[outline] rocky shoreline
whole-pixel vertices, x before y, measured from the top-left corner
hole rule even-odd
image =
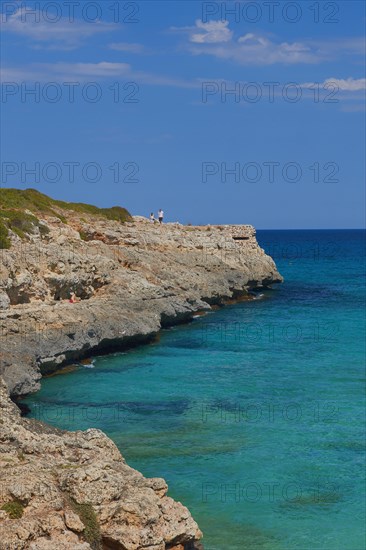
[[[1,549],[6,550],[28,549],[33,550],[108,550],[119,549],[136,550],[142,548],[153,550],[193,550],[201,536],[201,532],[187,509],[183,505],[167,496],[167,486],[164,480],[159,478],[146,479],[138,472],[127,465],[114,443],[99,430],[91,429],[84,432],[67,432],[52,428],[38,421],[21,418],[19,409],[9,400],[7,388],[0,378],[0,485],[0,511]]]
[[[14,235],[11,249],[1,250],[0,285],[0,333],[2,354],[0,364],[0,374],[5,380],[12,395],[22,395],[38,390],[41,376],[74,361],[96,353],[130,347],[151,340],[161,328],[191,319],[194,314],[243,296],[253,289],[283,281],[273,261],[258,245],[253,226],[213,226],[195,227],[170,224],[159,226],[139,218],[124,224],[112,221],[80,219],[77,215],[70,213],[65,224],[57,218],[48,217],[41,221],[47,228],[46,236],[33,234],[27,242]],[[72,290],[81,300],[71,305],[68,300]]]
[[[42,376],[94,354],[123,349],[150,341],[165,327],[190,320],[196,314],[233,300],[249,297],[251,291],[283,281],[273,261],[259,246],[252,226],[183,226],[179,224],[154,225],[139,216],[122,223],[68,210],[62,217],[45,215],[25,241],[15,233],[10,233],[11,247],[0,251],[2,259],[0,274],[0,334],[1,342],[0,375],[3,380],[0,393],[0,455],[3,463],[0,502],[0,517],[4,549],[95,548],[137,550],[194,549],[202,534],[185,507],[166,496],[167,488],[162,479],[146,479],[127,465],[116,447],[102,432],[92,429],[82,432],[61,432],[38,422],[21,418],[19,411],[10,401],[9,395],[14,398],[38,390]],[[71,304],[68,299],[73,290],[80,301]],[[11,517],[11,506],[18,510],[20,517]]]

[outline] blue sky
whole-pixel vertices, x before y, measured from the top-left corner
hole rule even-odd
[[[259,228],[354,228],[364,226],[365,74],[364,70],[365,6],[362,1],[316,2],[200,2],[196,1],[98,2],[2,2],[2,98],[1,186],[22,188],[33,187],[58,199],[93,203],[101,206],[124,205],[134,214],[146,215],[163,207],[167,220],[185,223],[250,223]]]

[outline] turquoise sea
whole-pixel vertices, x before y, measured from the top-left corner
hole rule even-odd
[[[190,324],[162,331],[160,341],[127,352],[96,358],[92,365],[79,367],[73,372],[44,379],[41,391],[23,400],[31,409],[32,416],[66,429],[101,428],[115,441],[129,464],[150,477],[164,477],[169,485],[169,494],[187,506],[203,531],[205,550],[361,550],[365,548],[365,336],[365,247],[363,231],[258,231],[258,241],[275,260],[285,283],[264,292],[255,301],[238,303],[197,318]]]

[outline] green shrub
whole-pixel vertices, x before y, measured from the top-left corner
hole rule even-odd
[[[56,209],[67,210],[71,210],[75,212],[88,214],[94,216],[96,216],[110,220],[115,220],[123,223],[127,221],[132,221],[132,217],[126,209],[119,206],[115,206],[110,208],[99,208],[92,205],[81,203],[69,203],[65,201],[55,200],[40,192],[34,189],[19,190],[17,189],[6,189],[2,188],[0,191],[0,214],[2,210],[23,210],[27,209],[35,213],[39,212],[58,217],[63,223],[67,223],[66,218],[60,213],[54,210]]]
[[[81,240],[86,241],[90,240],[89,239],[88,234],[82,230],[80,230],[79,233]]]
[[[12,230],[15,233],[21,238],[25,238],[27,234],[31,234],[35,232],[35,227],[38,227],[39,221],[36,217],[30,214],[25,213],[20,210],[1,209],[0,212],[0,220],[7,228]]]
[[[27,209],[47,212],[49,208],[50,199],[45,195],[33,189],[22,190],[7,188],[2,188],[0,191],[0,207],[6,209],[20,209],[22,210]]]
[[[19,519],[23,516],[24,506],[17,500],[15,500],[5,504],[0,508],[5,511],[6,511],[10,518],[13,519]]]
[[[50,230],[48,226],[44,224],[39,224],[39,229],[41,236],[45,236],[49,234],[50,232]]]
[[[25,238],[27,234],[31,234],[34,233],[35,225],[38,225],[37,220],[34,224],[32,220],[31,220],[24,217],[20,214],[12,217],[9,221],[9,228],[14,232],[21,238]]]
[[[116,206],[109,208],[100,208],[93,205],[86,204],[82,203],[69,203],[62,201],[55,201],[54,202],[56,206],[66,210],[71,210],[80,213],[84,213],[105,218],[105,219],[118,221],[123,223],[127,221],[132,221],[132,217],[128,211],[122,207]]]
[[[8,236],[8,229],[0,219],[0,249],[9,249],[11,245],[11,242]]]
[[[85,529],[83,533],[85,539],[89,544],[93,550],[101,550],[102,546],[101,541],[101,534],[98,519],[93,508],[91,504],[87,503],[78,504],[74,499],[70,499],[70,503],[73,510],[77,514],[84,525]]]

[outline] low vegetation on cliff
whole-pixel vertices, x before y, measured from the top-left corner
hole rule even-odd
[[[99,219],[114,220],[122,223],[133,220],[130,214],[125,208],[117,206],[109,208],[101,208],[88,204],[67,202],[53,199],[33,189],[20,190],[16,189],[1,189],[0,194],[0,249],[7,249],[11,247],[11,240],[9,237],[9,230],[23,239],[36,232],[44,233],[47,232],[47,228],[40,219],[43,215],[53,216],[59,219],[65,224],[67,221],[67,212],[71,212],[90,215]]]
[[[84,525],[85,529],[83,533],[85,539],[90,545],[93,550],[100,550],[102,547],[102,539],[98,519],[92,505],[88,503],[78,504],[74,499],[70,499],[70,503],[71,507],[80,519]]]
[[[9,518],[12,519],[20,519],[23,515],[24,506],[17,500],[11,500],[13,501],[4,504],[1,508],[1,510],[3,510],[7,513]]]

